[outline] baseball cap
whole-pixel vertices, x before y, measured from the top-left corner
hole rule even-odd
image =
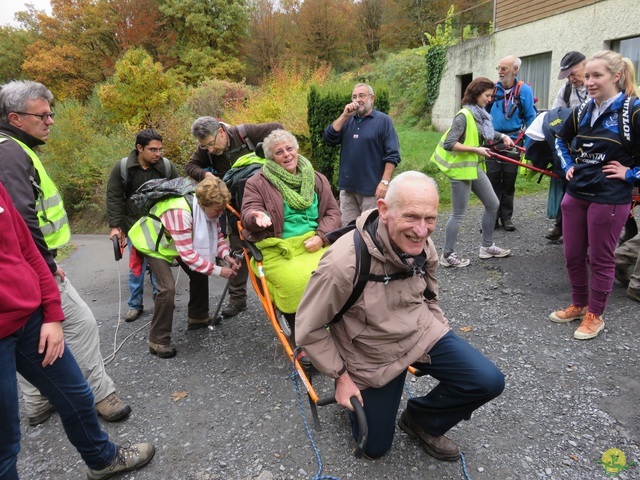
[[[560,71],[558,75],[558,79],[561,80],[566,78],[570,75],[572,70],[576,65],[585,60],[586,57],[581,53],[576,51],[570,51],[564,55],[560,63]]]

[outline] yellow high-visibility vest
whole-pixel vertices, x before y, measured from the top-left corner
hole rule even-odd
[[[67,214],[63,202],[62,198],[56,186],[47,173],[41,161],[35,152],[25,144],[15,138],[5,134],[4,138],[0,137],[0,141],[4,141],[9,138],[17,143],[29,156],[39,177],[39,183],[36,182],[35,178],[31,179],[32,184],[37,192],[36,205],[36,210],[39,226],[44,236],[44,239],[49,249],[56,249],[66,244],[70,239],[70,228]]]

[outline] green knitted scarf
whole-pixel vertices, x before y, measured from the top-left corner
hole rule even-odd
[[[293,209],[303,210],[309,207],[313,203],[315,192],[315,176],[313,167],[309,161],[301,155],[298,155],[297,174],[291,174],[273,160],[267,161],[263,167],[263,174],[275,187],[282,195],[285,202]]]

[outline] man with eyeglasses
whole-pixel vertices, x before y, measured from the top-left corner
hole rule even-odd
[[[528,84],[521,82],[521,87],[517,88],[518,81],[517,74],[522,63],[520,59],[513,55],[510,55],[501,59],[497,68],[498,74],[498,79],[493,97],[487,108],[492,117],[492,121],[495,131],[508,135],[514,141],[519,140],[518,146],[523,144],[523,136],[519,138],[520,134],[532,123],[536,116],[533,91]],[[503,227],[507,232],[517,230],[512,220],[514,204],[515,185],[518,171],[517,165],[487,157],[486,162],[487,174],[500,203],[496,220],[496,228],[502,222]],[[515,156],[519,159],[519,155]]]
[[[203,116],[195,120],[190,129],[198,144],[185,167],[185,172],[198,183],[208,177],[216,176],[222,178],[225,174],[239,158],[255,150],[257,144],[263,141],[272,131],[285,128],[281,123],[275,122],[256,124],[240,124],[236,126],[229,125],[210,116]],[[246,288],[248,274],[247,265],[243,261],[241,266],[234,277],[229,280],[229,302],[221,311],[222,316],[227,317],[236,316],[247,308],[246,301],[247,297]],[[230,236],[229,240],[232,251],[239,251],[242,247],[235,221],[230,221]],[[241,205],[233,205],[238,211]]]
[[[30,81],[14,81],[3,85],[0,90],[0,179],[29,228],[32,237],[56,281],[61,297],[65,320],[62,324],[65,341],[76,359],[93,393],[97,412],[107,421],[120,421],[130,416],[131,408],[116,395],[114,382],[106,372],[100,350],[99,332],[96,320],[88,305],[81,298],[62,269],[57,264],[55,258],[57,250],[70,240],[70,227],[59,191],[45,170],[36,150],[48,140],[54,115],[50,108],[54,96],[43,84]],[[29,424],[33,426],[43,423],[53,414],[54,408],[38,389],[19,376],[20,387],[23,392]]]
[[[128,156],[116,162],[113,168],[108,182],[106,198],[108,222],[111,229],[110,238],[117,236],[123,244],[127,238],[127,233],[131,227],[140,217],[130,201],[130,197],[140,186],[150,180],[157,179],[173,179],[179,176],[175,166],[167,159],[163,157],[163,137],[156,131],[152,129],[143,129],[136,135],[135,146]],[[129,270],[129,283],[130,295],[128,301],[128,310],[125,316],[125,321],[131,322],[137,319],[143,311],[144,278],[147,266],[145,260],[142,266],[142,272],[139,276]],[[151,275],[154,297],[157,291],[155,277]],[[129,241],[129,250],[131,252],[131,245]]]
[[[353,221],[363,212],[377,207],[377,199],[385,197],[388,186],[396,167],[400,161],[399,142],[391,117],[374,109],[375,94],[373,89],[369,84],[356,84],[352,93],[352,102],[346,105],[341,115],[324,130],[324,141],[330,145],[341,145],[338,187],[340,191],[340,206],[343,226]]]

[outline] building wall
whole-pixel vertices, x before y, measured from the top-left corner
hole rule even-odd
[[[603,0],[538,0],[534,1],[528,0],[495,0],[495,32],[499,31],[538,20],[553,16],[557,14],[585,6]]]
[[[520,26],[500,31],[484,37],[467,41],[449,48],[447,54],[447,62],[440,86],[439,96],[433,108],[432,117],[432,124],[440,130],[446,130],[460,106],[460,75],[472,74],[474,79],[481,75],[497,81],[497,73],[495,69],[500,59],[510,54],[514,54],[521,57],[548,52],[552,52],[552,77],[550,85],[549,106],[564,83],[556,79],[560,61],[566,52],[572,50],[580,51],[588,57],[596,51],[609,48],[609,41],[627,37],[640,36],[637,0],[605,0],[593,4]]]

